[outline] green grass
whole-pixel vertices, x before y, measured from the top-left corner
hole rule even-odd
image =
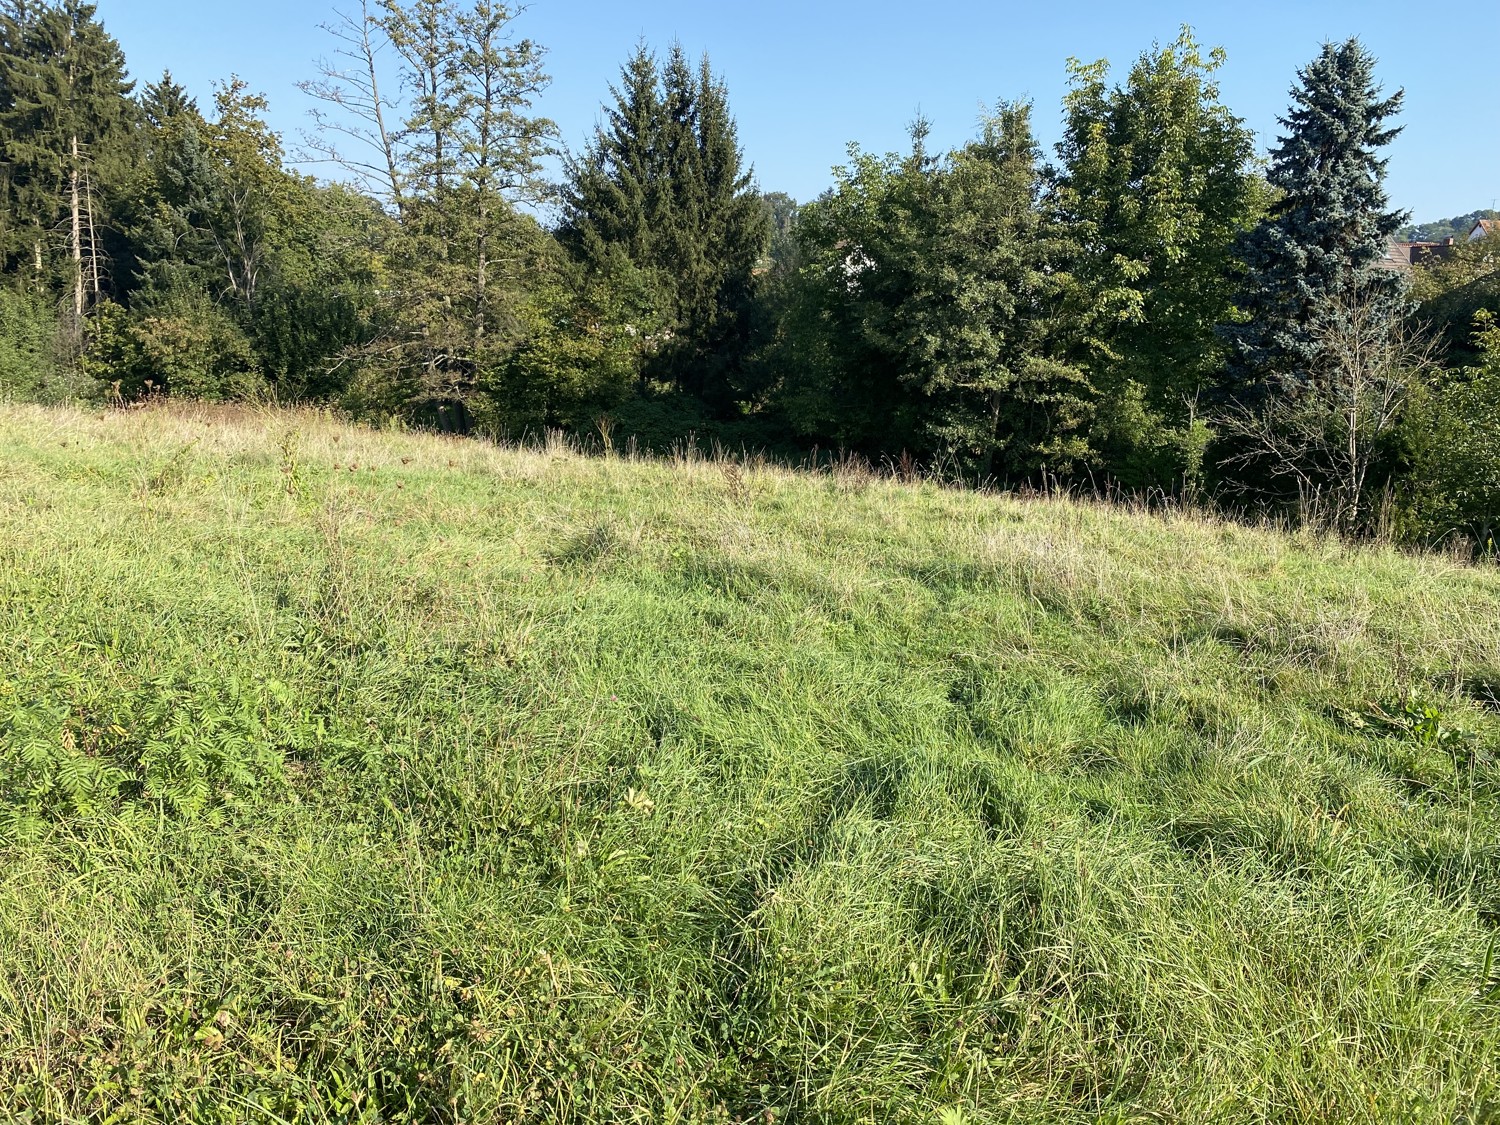
[[[1186,1122],[1493,1121],[1500,1113],[1500,571],[1177,516],[696,461],[646,463],[347,428],[316,414],[178,408],[111,413],[5,406],[0,413],[0,1110],[12,1121]]]

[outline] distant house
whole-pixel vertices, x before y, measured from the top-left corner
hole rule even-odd
[[[1389,243],[1382,259],[1376,263],[1376,267],[1408,273],[1414,267],[1434,264],[1448,257],[1458,240],[1453,237],[1449,237],[1440,242],[1424,241],[1397,241]],[[1482,219],[1476,221],[1464,240],[1470,242],[1492,235],[1500,234],[1500,219]]]
[[[1377,267],[1407,273],[1415,266],[1431,264],[1448,256],[1456,240],[1450,237],[1441,242],[1421,241],[1401,241],[1389,243],[1382,259],[1375,263]]]

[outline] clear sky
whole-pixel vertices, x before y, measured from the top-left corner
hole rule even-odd
[[[1257,131],[1262,150],[1272,143],[1296,68],[1312,58],[1323,41],[1357,35],[1379,56],[1381,81],[1406,90],[1405,133],[1392,145],[1389,184],[1393,200],[1424,222],[1494,205],[1500,194],[1499,120],[1492,46],[1496,9],[1482,0],[1432,0],[1420,5],[1390,0],[1215,2],[991,2],[855,0],[771,0],[742,4],[697,0],[534,0],[515,27],[547,48],[552,83],[538,108],[556,121],[568,146],[583,144],[623,60],[640,38],[658,47],[677,39],[693,54],[706,50],[727,82],[743,145],[762,187],[808,200],[822,190],[851,140],[877,152],[905,147],[905,126],[919,111],[933,122],[933,144],[949,148],[971,135],[983,106],[999,99],[1031,97],[1043,142],[1056,140],[1067,57],[1111,59],[1118,75],[1153,41],[1171,41],[1183,23],[1194,26],[1203,44],[1224,46],[1229,58],[1220,78],[1225,102]],[[270,98],[272,122],[293,150],[310,104],[295,86],[330,42],[317,25],[331,16],[336,0],[99,0],[99,16],[125,49],[133,77],[150,80],[167,68],[207,105],[214,80],[236,73]]]

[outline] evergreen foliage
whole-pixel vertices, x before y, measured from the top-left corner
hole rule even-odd
[[[967,475],[1024,476],[1040,470],[1063,472],[1089,459],[1085,430],[1094,396],[1086,374],[1066,358],[1090,312],[1066,266],[1078,252],[1071,233],[1046,200],[1028,103],[1001,104],[979,139],[943,159],[927,154],[925,122],[916,124],[911,153],[877,158],[854,149],[832,192],[802,211],[799,230],[813,254],[806,276],[809,309],[800,333],[788,342],[786,408],[796,426],[826,440],[876,450],[893,439],[921,457],[951,458]]]
[[[1416,270],[1411,291],[1378,261],[1403,217],[1391,210],[1381,181],[1401,95],[1381,95],[1370,54],[1356,41],[1329,45],[1300,74],[1267,175],[1256,169],[1249,133],[1218,92],[1224,52],[1201,48],[1190,29],[1142,54],[1116,79],[1107,62],[1073,63],[1054,166],[1042,165],[1025,104],[1003,102],[970,143],[935,152],[922,125],[910,153],[877,157],[855,147],[826,195],[806,205],[753,184],[723,78],[677,45],[659,55],[642,43],[628,56],[592,136],[564,159],[561,185],[539,179],[557,131],[534,107],[547,82],[544,48],[522,34],[521,8],[492,0],[357,0],[327,23],[331,52],[303,88],[320,106],[296,153],[268,124],[265,98],[231,75],[200,102],[167,72],[136,93],[119,47],[84,0],[0,0],[0,392],[8,397],[261,396],[328,401],[359,415],[509,435],[561,428],[658,451],[696,440],[805,456],[814,447],[921,464],[963,477],[1179,492],[1208,488],[1234,506],[1300,504],[1277,480],[1341,499],[1333,527],[1431,529],[1436,495],[1465,496],[1465,528],[1482,527],[1484,457],[1455,459],[1463,483],[1430,467],[1426,434],[1453,431],[1488,360],[1472,332],[1477,314],[1500,311],[1491,245],[1466,244]],[[1429,322],[1442,337],[1449,378],[1369,357],[1425,353],[1402,325]],[[289,161],[322,160],[338,172],[331,184],[298,174]],[[1372,403],[1371,423],[1348,426],[1350,386]],[[1336,447],[1353,455],[1356,472],[1330,473]]]
[[[1245,272],[1239,301],[1243,320],[1227,331],[1233,346],[1228,390],[1234,397],[1251,400],[1268,392],[1294,393],[1314,378],[1319,362],[1319,339],[1339,327],[1331,322],[1345,309],[1373,307],[1381,320],[1392,324],[1405,313],[1404,282],[1399,273],[1378,268],[1389,241],[1408,216],[1390,208],[1383,182],[1388,160],[1379,153],[1401,131],[1385,124],[1401,108],[1402,91],[1385,98],[1374,77],[1375,59],[1356,39],[1325,45],[1318,57],[1300,71],[1292,91],[1293,107],[1281,121],[1286,131],[1272,151],[1267,181],[1278,194],[1267,217],[1246,237],[1241,248]]]
[[[56,308],[47,294],[0,287],[0,401],[46,400],[55,397],[59,324]]]
[[[677,44],[662,63],[642,44],[623,67],[619,85],[611,88],[613,103],[583,153],[569,159],[559,239],[592,270],[617,270],[623,257],[652,291],[657,345],[649,373],[726,411],[734,404],[750,336],[753,271],[766,249],[771,230],[740,149],[724,83],[713,71],[706,55],[695,68]]]
[[[122,49],[95,19],[96,5],[73,0],[57,4],[18,4],[0,15],[0,255],[6,272],[29,275],[33,286],[59,285],[72,291],[76,318],[111,287],[108,252],[103,242],[105,196],[119,174],[135,112]]]

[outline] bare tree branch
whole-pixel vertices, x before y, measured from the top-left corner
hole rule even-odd
[[[1294,393],[1281,393],[1257,408],[1236,404],[1215,418],[1219,430],[1237,450],[1221,463],[1241,471],[1243,480],[1264,482],[1274,493],[1294,495],[1307,522],[1349,533],[1368,532],[1372,524],[1372,480],[1384,443],[1398,425],[1415,380],[1434,363],[1434,342],[1427,334],[1401,321],[1394,326],[1370,303],[1355,297],[1340,301],[1317,339],[1318,361],[1313,379]],[[1256,484],[1241,484],[1241,491],[1255,492]]]
[[[390,126],[386,117],[398,107],[382,93],[379,56],[390,45],[379,17],[370,10],[369,0],[360,0],[358,14],[336,11],[336,21],[319,25],[341,45],[334,50],[334,59],[323,58],[317,63],[320,77],[297,84],[302,92],[332,107],[332,111],[315,108],[312,113],[316,131],[304,132],[304,158],[337,164],[355,177],[366,190],[383,199],[400,214],[405,206],[401,151],[407,137],[404,130]],[[362,159],[340,148],[333,137],[340,135],[373,154]]]

